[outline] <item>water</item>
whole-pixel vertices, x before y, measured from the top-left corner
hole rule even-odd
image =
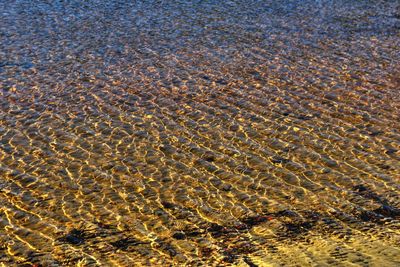
[[[2,266],[348,266],[398,266],[400,262],[399,242],[400,120],[400,6],[398,1],[252,1],[54,1],[2,0],[0,7],[0,260]]]

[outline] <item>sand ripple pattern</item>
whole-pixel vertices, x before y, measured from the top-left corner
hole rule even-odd
[[[0,266],[351,266],[400,266],[400,92],[400,7],[397,1],[287,1],[100,1],[55,1],[1,0],[0,12]]]

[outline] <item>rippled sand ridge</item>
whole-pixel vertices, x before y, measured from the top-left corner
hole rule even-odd
[[[396,0],[375,0],[233,1],[195,0],[147,1],[105,0],[71,1],[2,0],[0,4],[0,266],[368,266],[400,266],[400,3]]]

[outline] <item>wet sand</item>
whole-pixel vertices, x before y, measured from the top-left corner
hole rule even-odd
[[[398,1],[330,1],[252,1],[60,1],[2,0],[0,11],[0,266],[348,266],[400,266],[400,260],[400,77],[400,5]]]

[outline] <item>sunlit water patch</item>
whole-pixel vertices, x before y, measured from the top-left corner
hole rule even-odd
[[[0,11],[0,265],[5,266],[347,266],[399,266],[400,172],[400,7],[398,1],[125,1],[50,1],[2,0]]]

